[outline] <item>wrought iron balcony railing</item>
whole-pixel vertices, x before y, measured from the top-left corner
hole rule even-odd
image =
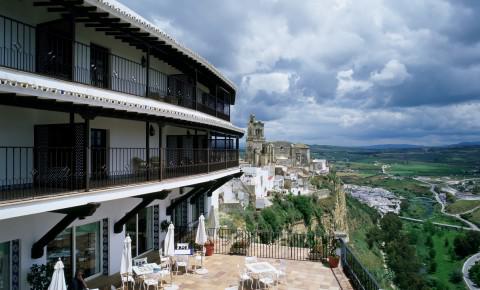
[[[197,89],[195,85],[176,75],[168,75],[153,67],[149,67],[149,62],[143,57],[137,61],[114,54],[107,49],[93,44],[89,45],[72,40],[58,35],[50,34],[41,36],[42,41],[38,41],[39,35],[35,32],[37,27],[0,15],[0,66],[46,75],[57,78],[129,94],[151,98],[196,110],[230,121],[230,96],[226,95],[213,96]]]
[[[121,186],[181,177],[238,167],[239,163],[239,155],[237,149],[212,149],[164,148],[107,148],[93,147],[89,148],[79,147],[0,147],[0,202],[7,202],[25,199],[33,199],[60,193],[70,194],[73,192],[117,186]]]

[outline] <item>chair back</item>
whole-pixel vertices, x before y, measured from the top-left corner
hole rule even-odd
[[[257,262],[257,257],[255,256],[247,256],[249,257],[245,257],[245,262],[246,264],[255,263]]]
[[[187,243],[177,243],[177,248],[175,249],[180,250],[188,250],[189,248],[189,244]]]
[[[147,259],[146,257],[144,258],[134,259],[133,261],[133,265],[136,266],[142,266],[146,264],[147,264]]]
[[[188,262],[189,256],[185,255],[179,255],[175,257],[176,261],[179,262]]]
[[[167,259],[167,260],[161,263],[160,266],[161,270],[170,270],[171,268],[170,259]]]

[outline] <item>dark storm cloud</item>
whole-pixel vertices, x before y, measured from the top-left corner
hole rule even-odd
[[[232,114],[235,125],[245,127],[250,112],[265,121],[271,139],[288,137],[294,141],[329,144],[369,144],[382,142],[395,143],[445,143],[480,139],[480,29],[477,22],[480,17],[480,1],[463,0],[384,1],[362,0],[289,1],[285,0],[204,1],[170,0],[121,0],[126,4],[159,26],[177,39],[209,60],[238,85],[237,102]]]

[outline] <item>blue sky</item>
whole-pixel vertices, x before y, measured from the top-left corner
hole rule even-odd
[[[120,0],[125,4],[156,24],[167,33],[206,58],[238,85],[237,102],[232,114],[234,124],[245,128],[250,112],[265,121],[267,138],[271,140],[287,140],[311,144],[354,145],[401,143],[436,145],[466,141],[480,141],[480,25],[480,1],[444,0],[401,1],[391,0],[241,0]]]

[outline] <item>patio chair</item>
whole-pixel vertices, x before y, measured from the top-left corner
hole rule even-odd
[[[245,257],[245,264],[247,264],[256,263],[257,261],[257,257],[255,256],[249,256]]]
[[[147,259],[146,257],[144,258],[133,259],[133,265],[136,266],[142,266],[146,264],[147,264]]]
[[[133,290],[134,288],[136,283],[134,277],[133,279],[133,274],[129,273],[131,274],[122,273],[124,274],[121,274],[122,290],[124,290],[129,289],[128,284],[129,283],[133,284],[132,285]],[[126,286],[128,287],[125,287]]]
[[[245,283],[249,281],[251,287],[253,284],[253,279],[248,273],[245,269],[241,269],[239,264],[237,264],[237,267],[239,275],[241,290],[243,290]]]
[[[158,285],[158,281],[156,279],[148,278],[149,279],[144,279],[143,284],[143,285],[145,288],[145,290],[149,290],[149,288],[153,286],[156,290],[160,289],[159,288]]]
[[[180,250],[188,250],[189,248],[189,244],[187,243],[177,243],[177,248],[175,249]]]
[[[276,280],[277,278],[276,273],[272,272],[268,272],[270,273],[265,273],[260,276],[258,280],[259,284],[265,286],[261,289],[270,289],[271,287],[275,289],[277,284],[276,285]]]
[[[159,249],[159,253],[160,263],[162,263],[170,259],[168,258],[170,257],[164,256],[163,257],[163,253],[162,249]]]
[[[275,273],[277,277],[277,282],[286,282],[287,264],[285,260],[280,260],[280,264],[278,268],[275,272]]]
[[[176,269],[176,273],[178,276],[179,268],[185,268],[185,273],[188,274],[188,268],[189,262],[188,264],[189,258],[188,260],[189,256],[185,255],[178,255],[180,256],[176,256],[176,262],[175,260]]]
[[[160,286],[163,287],[163,277],[171,275],[171,265],[170,258],[167,258],[167,260],[163,262],[161,262],[160,267],[161,270],[160,271],[161,276],[160,281]]]

